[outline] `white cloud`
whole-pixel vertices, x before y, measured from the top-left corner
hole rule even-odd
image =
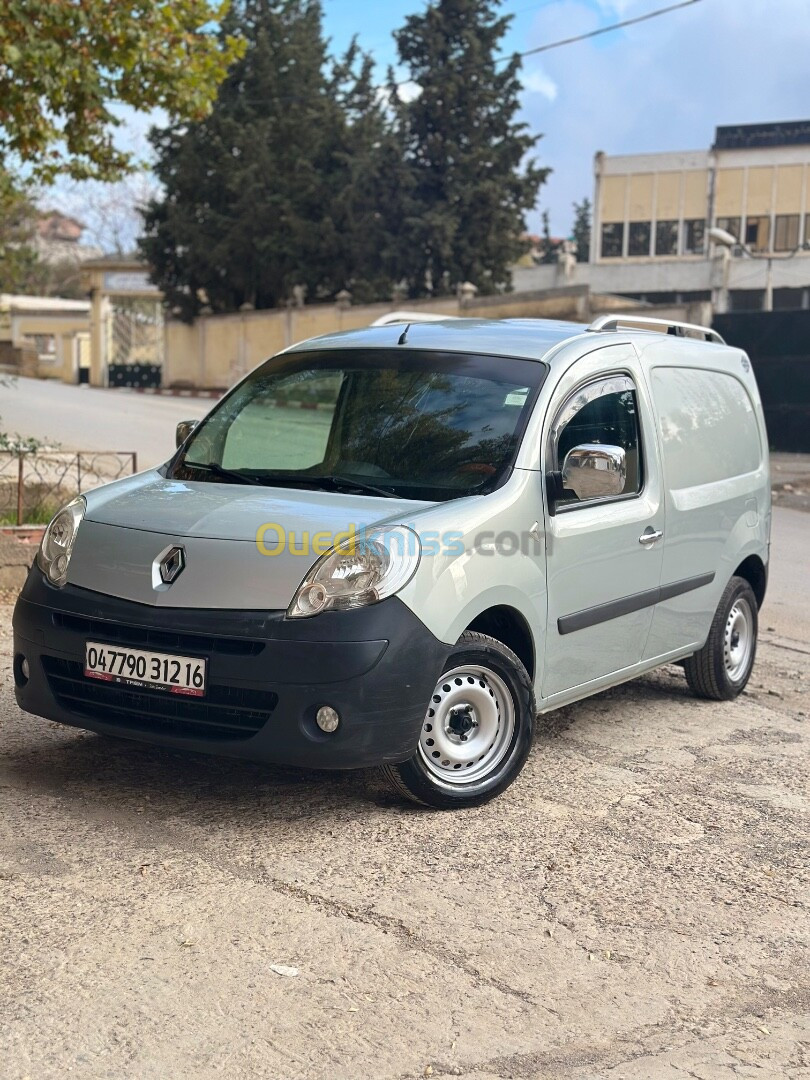
[[[400,100],[407,103],[417,99],[422,93],[422,87],[417,83],[413,81],[409,81],[399,84],[397,89],[397,93]]]
[[[545,133],[536,150],[539,161],[555,170],[540,194],[541,206],[530,220],[530,228],[538,229],[541,209],[550,209],[553,233],[563,235],[571,229],[571,202],[593,194],[593,154],[599,149],[611,154],[651,151],[709,148],[717,125],[808,118],[810,114],[806,58],[810,49],[810,22],[806,0],[773,0],[766,4],[741,3],[737,0],[706,0],[666,16],[543,54],[543,69],[558,91],[554,99],[544,98],[529,86],[523,102],[523,116],[533,131]],[[607,10],[601,15],[588,0],[570,0],[541,9],[526,37],[524,48],[586,32],[612,20]],[[624,0],[598,0],[606,8],[631,16],[651,9],[649,4],[633,3],[624,11]]]
[[[537,93],[545,97],[548,101],[552,102],[557,98],[558,92],[558,87],[554,80],[545,72],[541,68],[533,71],[525,73],[522,80],[523,84],[525,90],[531,93]]]

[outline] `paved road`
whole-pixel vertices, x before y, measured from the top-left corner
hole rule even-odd
[[[776,506],[773,513],[772,546],[768,592],[762,614],[762,629],[766,632],[770,626],[778,633],[810,643],[810,513]]]
[[[173,453],[176,423],[183,419],[196,419],[205,415],[215,402],[209,400],[145,394],[119,390],[107,390],[18,377],[10,387],[0,386],[0,429],[44,440],[56,440],[66,449],[138,451],[139,468],[147,468],[164,462]]]
[[[799,1080],[810,1075],[810,934],[807,852],[810,730],[807,536],[810,516],[778,510],[774,530],[774,568],[757,664],[749,690],[734,704],[704,703],[689,697],[680,669],[668,668],[554,714],[539,732],[524,776],[495,804],[452,817],[403,806],[371,776],[321,774],[186,756],[66,729],[21,714],[12,701],[8,608],[0,609],[0,957],[0,1057],[4,1079],[235,1077],[413,1080],[418,1077],[711,1080]],[[293,966],[296,976],[275,973],[271,965]]]

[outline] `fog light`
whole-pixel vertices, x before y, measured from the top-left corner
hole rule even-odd
[[[17,653],[14,658],[13,667],[14,681],[18,687],[24,687],[30,679],[30,667],[28,659],[22,654]]]
[[[316,721],[320,729],[326,733],[333,733],[337,728],[340,722],[340,718],[336,710],[329,706],[323,706],[318,709],[316,716]]]

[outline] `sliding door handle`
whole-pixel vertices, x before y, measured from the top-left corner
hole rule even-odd
[[[663,537],[663,530],[655,530],[649,526],[639,538],[639,543],[645,547],[653,545],[656,542]]]

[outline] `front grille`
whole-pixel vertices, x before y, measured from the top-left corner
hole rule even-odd
[[[111,684],[85,678],[82,663],[44,656],[42,660],[50,688],[60,706],[71,713],[129,730],[217,740],[221,739],[236,740],[250,738],[262,728],[277,705],[278,697],[275,693],[222,685],[210,685],[204,698],[183,697],[159,690],[140,689],[119,684]]]
[[[53,612],[52,617],[55,626],[80,633],[94,640],[123,643],[136,647],[196,653],[255,656],[261,653],[266,642],[239,638],[217,637],[203,634],[170,631],[148,627],[127,625],[79,616],[64,612]]]

